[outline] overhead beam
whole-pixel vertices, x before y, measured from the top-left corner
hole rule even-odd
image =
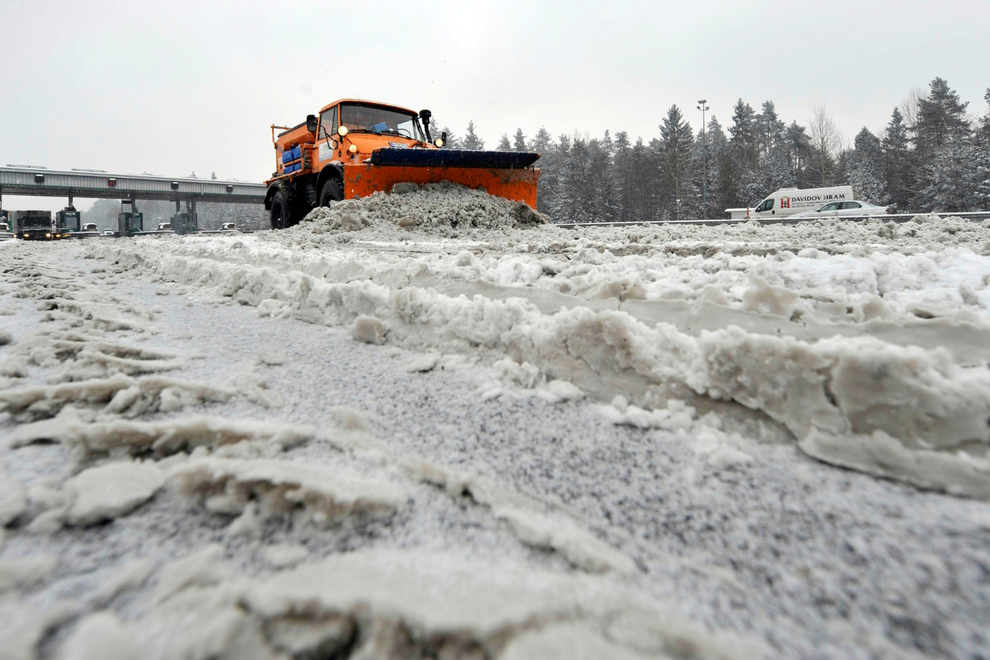
[[[170,201],[193,198],[200,202],[210,202],[244,204],[263,204],[266,190],[265,184],[197,179],[168,178],[149,175],[118,175],[102,172],[58,171],[41,169],[0,167],[0,194],[76,198],[118,199],[128,197],[149,200]]]

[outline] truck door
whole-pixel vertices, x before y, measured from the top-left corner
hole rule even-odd
[[[319,158],[320,162],[329,161],[335,159],[336,133],[338,125],[337,106],[326,110],[321,114],[320,121],[320,126],[318,130]]]

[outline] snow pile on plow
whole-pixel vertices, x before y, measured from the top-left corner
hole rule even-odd
[[[521,202],[516,202],[448,182],[434,184],[401,183],[394,186],[391,194],[380,192],[365,198],[337,202],[328,207],[317,207],[306,216],[299,227],[290,231],[309,233],[361,231],[366,228],[385,230],[393,229],[418,230],[441,236],[451,236],[468,229],[495,229],[527,227],[548,223],[549,219]]]

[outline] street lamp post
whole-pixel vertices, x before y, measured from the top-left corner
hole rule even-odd
[[[698,101],[698,109],[702,111],[703,115],[702,131],[703,151],[703,195],[702,216],[707,215],[707,154],[705,112],[711,108],[706,105],[707,101],[703,99]]]

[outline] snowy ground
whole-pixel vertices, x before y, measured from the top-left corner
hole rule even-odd
[[[0,658],[438,657],[495,658],[819,658],[984,657],[990,653],[990,224],[920,217],[906,224],[824,222],[795,226],[556,228],[512,204],[467,191],[428,189],[340,204],[291,230],[246,236],[166,237],[46,244],[0,242]]]

